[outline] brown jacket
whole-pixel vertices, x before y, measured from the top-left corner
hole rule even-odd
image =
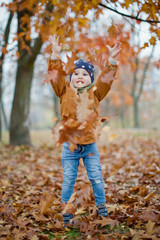
[[[64,122],[69,119],[73,119],[78,122],[82,123],[84,127],[83,133],[80,138],[76,138],[75,140],[77,144],[88,144],[92,143],[96,141],[96,136],[95,131],[97,126],[99,113],[99,102],[106,96],[110,89],[112,84],[113,80],[108,83],[103,83],[101,80],[105,75],[112,79],[115,74],[117,69],[117,65],[113,65],[109,64],[106,67],[105,71],[101,73],[97,81],[93,87],[87,92],[87,90],[82,93],[77,94],[77,90],[69,83],[65,81],[65,74],[63,71],[62,61],[58,60],[49,60],[48,69],[50,71],[54,70],[58,70],[58,75],[56,79],[52,79],[51,82],[52,88],[54,89],[55,93],[60,99],[61,110],[61,114],[62,122]]]

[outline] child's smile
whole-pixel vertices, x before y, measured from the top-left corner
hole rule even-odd
[[[72,83],[74,87],[84,87],[89,85],[90,83],[91,85],[91,78],[89,74],[86,70],[82,68],[78,68],[77,70],[76,68],[72,75],[71,80]]]

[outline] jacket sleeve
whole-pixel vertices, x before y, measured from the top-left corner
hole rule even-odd
[[[62,63],[60,59],[53,60],[49,59],[48,64],[48,72],[50,75],[50,80],[51,78],[50,82],[53,89],[56,95],[60,98],[64,93],[66,89],[65,74],[65,72],[64,72]]]
[[[99,100],[100,101],[107,95],[111,88],[111,86],[115,78],[116,73],[117,69],[117,65],[108,64],[105,68],[101,73],[95,85],[96,87],[96,91],[95,89],[94,93]]]

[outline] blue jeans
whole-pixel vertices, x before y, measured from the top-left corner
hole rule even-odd
[[[75,152],[71,152],[69,148],[69,143],[65,142],[63,145],[62,156],[63,176],[62,197],[62,203],[63,201],[66,203],[68,202],[73,192],[77,176],[79,163],[79,159],[82,157],[85,168],[86,168],[88,177],[92,185],[92,188],[94,193],[96,206],[106,202],[104,187],[101,171],[100,161],[99,154],[96,144],[97,143],[94,143],[86,145],[77,145],[78,148],[73,151]]]

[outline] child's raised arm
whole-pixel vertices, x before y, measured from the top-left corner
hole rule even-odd
[[[49,39],[52,45],[52,53],[51,57],[48,62],[48,76],[49,80],[51,83],[53,89],[58,97],[61,97],[63,94],[66,88],[65,79],[65,73],[63,69],[63,65],[61,59],[60,60],[60,55],[62,47],[62,46],[59,42],[59,38],[55,35],[49,38]]]
[[[109,45],[105,46],[109,49],[109,62],[101,73],[96,83],[96,87],[97,87],[95,91],[95,96],[96,94],[100,102],[106,95],[107,95],[110,90],[112,84],[115,78],[116,73],[117,69],[117,65],[116,58],[118,55],[121,49],[121,43],[119,42],[118,41],[112,49]]]
[[[105,46],[108,48],[109,52],[109,60],[111,63],[112,65],[113,61],[116,65],[116,58],[118,55],[121,49],[121,42],[117,42],[113,48],[112,48],[108,45]]]
[[[51,58],[60,58],[61,48],[62,50],[62,44],[59,43],[59,37],[58,37],[55,35],[52,36],[51,37],[50,35],[49,40],[52,45],[52,53]]]

